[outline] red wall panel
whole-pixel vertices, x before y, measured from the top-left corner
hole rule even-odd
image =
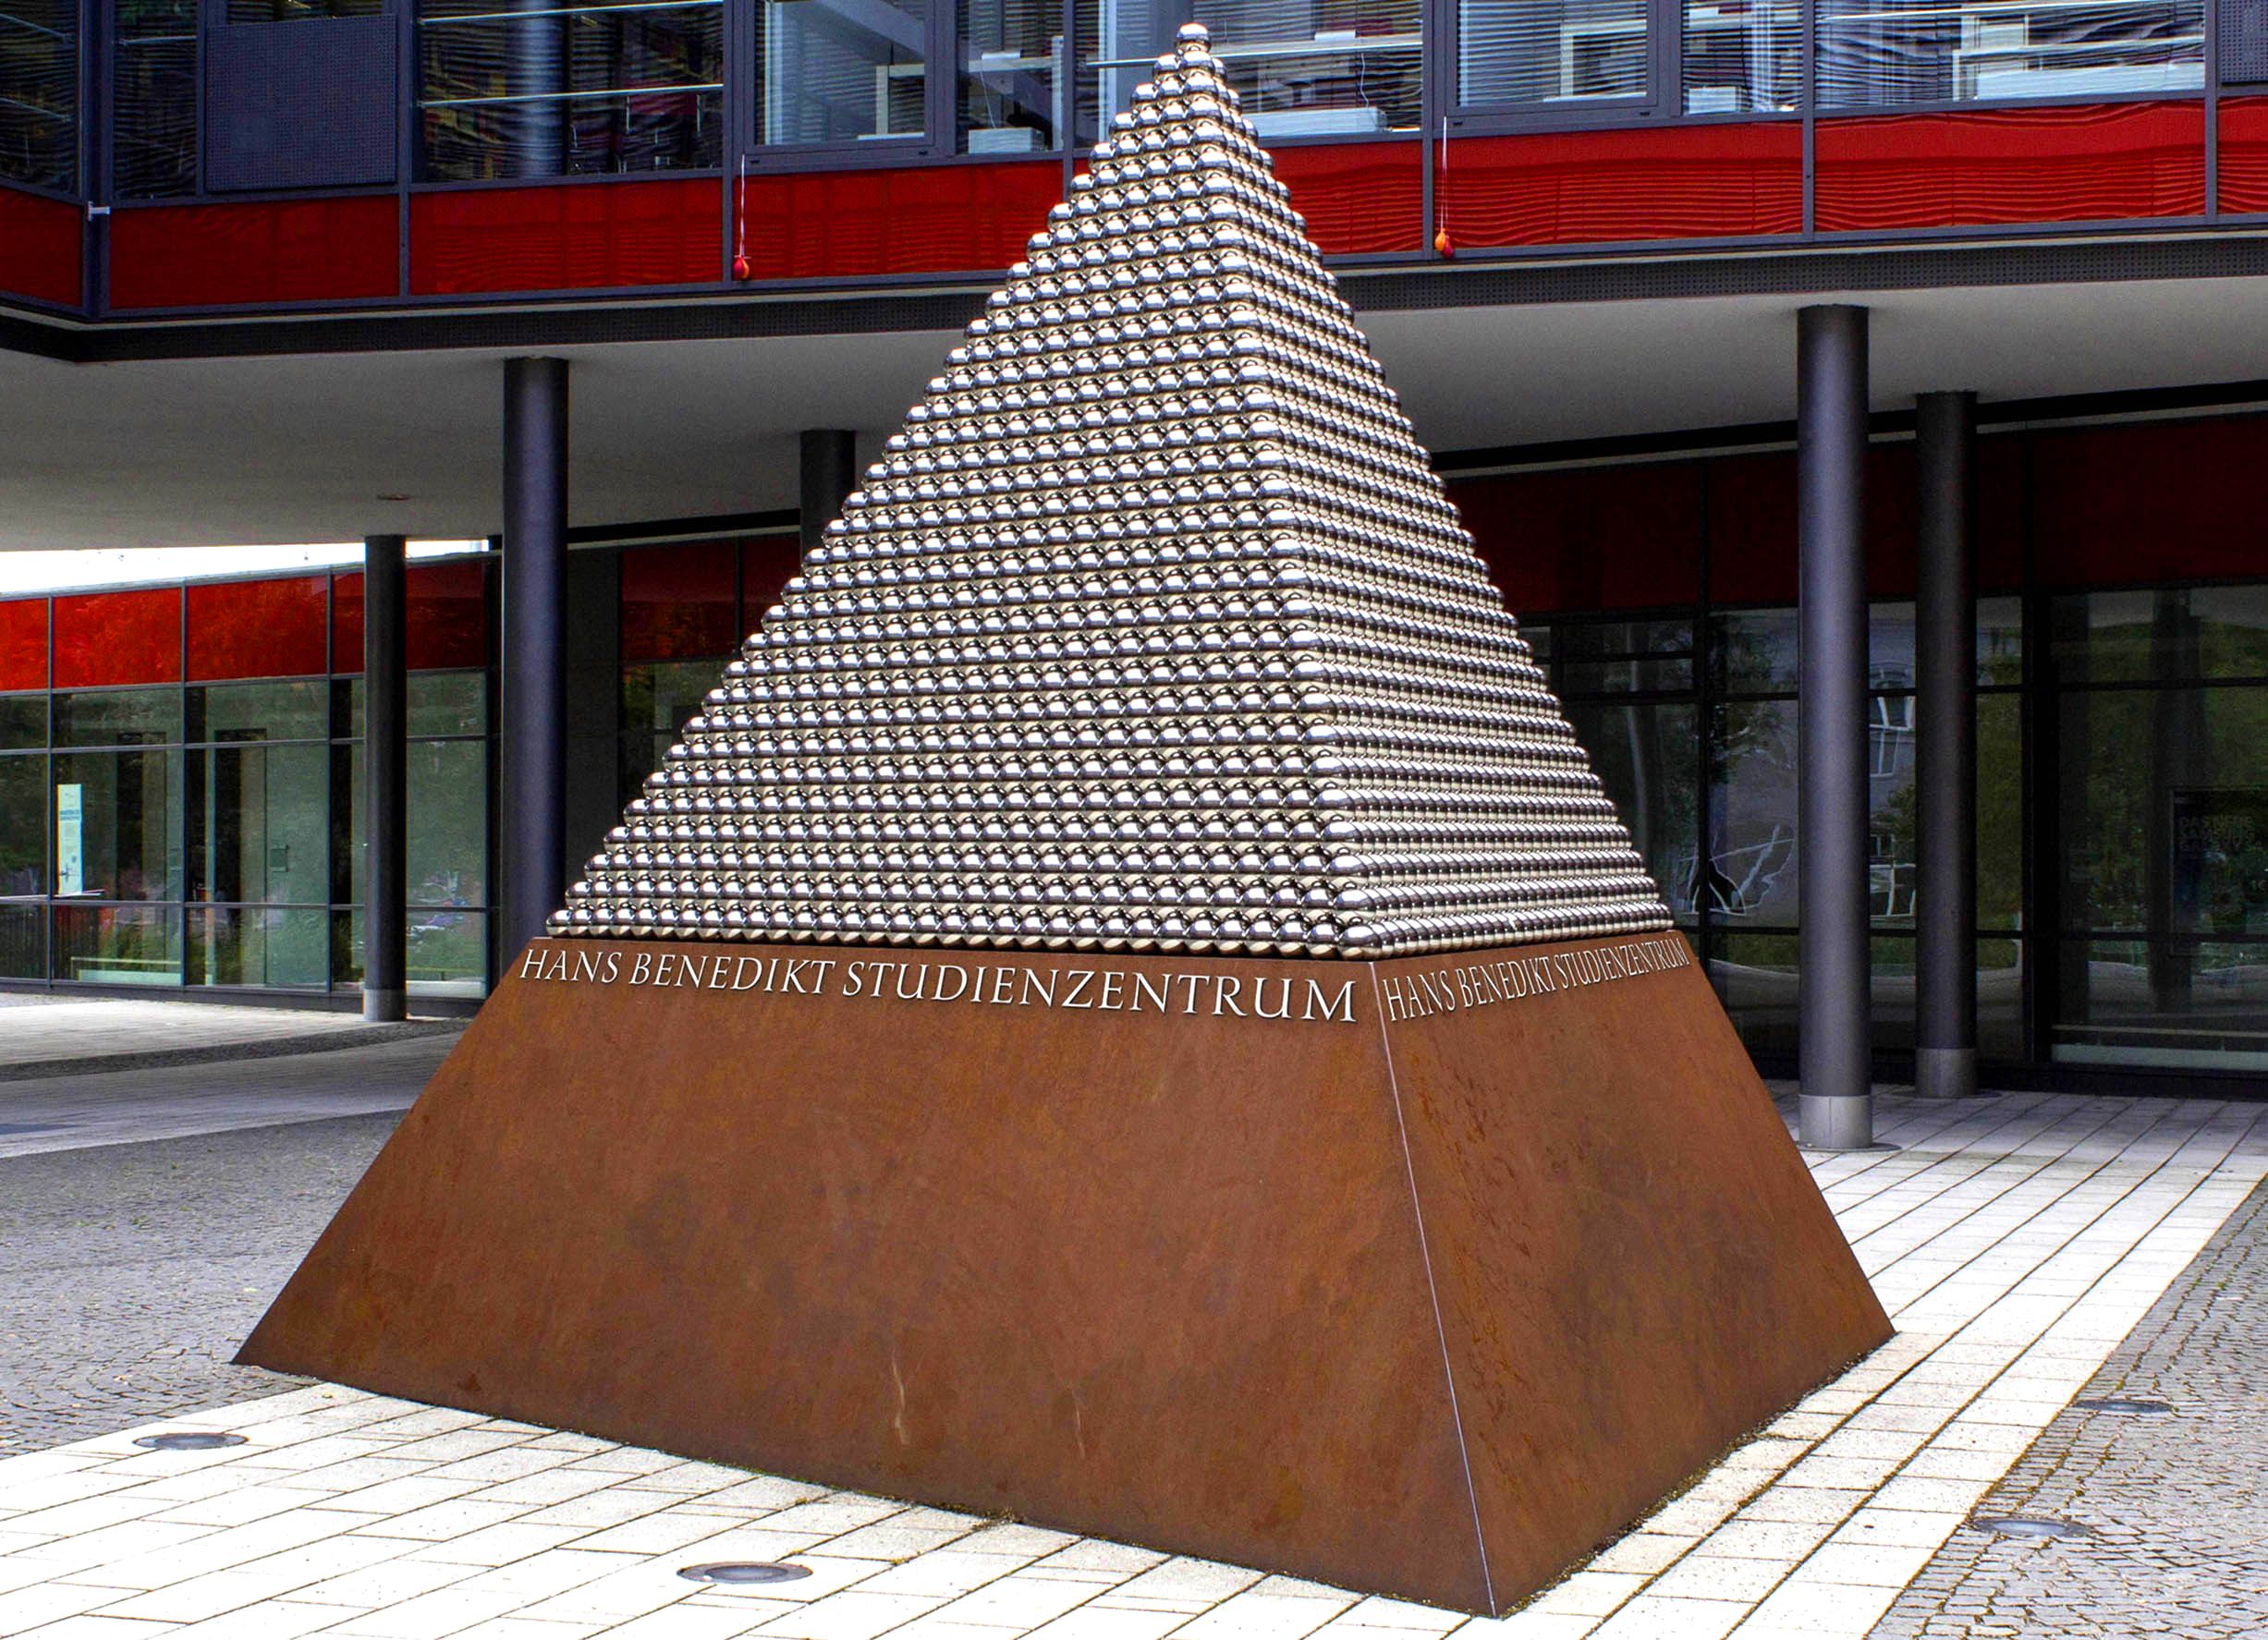
[[[1700,465],[1685,462],[1497,476],[1453,482],[1448,491],[1510,608],[1523,616],[1568,610],[1627,608],[1694,601],[1699,596],[1702,515]]]
[[[326,629],[326,577],[318,576],[192,586],[187,589],[188,678],[194,681],[321,674],[327,671]]]
[[[628,549],[620,558],[620,654],[625,662],[698,658],[734,653],[742,637],[737,602],[737,550],[730,541],[701,541]]]
[[[408,565],[406,575],[406,661],[411,670],[470,668],[485,665],[490,659],[490,623],[487,605],[484,561]],[[357,572],[333,577],[332,669],[340,674],[359,674],[363,668],[363,577]]]
[[[769,608],[779,601],[786,583],[800,567],[800,534],[788,534],[756,538],[744,542],[741,548],[742,601],[740,628],[743,637],[757,630]]]
[[[76,309],[81,305],[80,262],[83,216],[81,208],[72,203],[0,187],[0,293],[18,295]]]
[[[2201,214],[2204,208],[2204,115],[2201,103],[2146,103],[1821,120],[1817,128],[1815,218],[1822,230],[1876,230],[1980,224],[2146,218]]]
[[[178,681],[181,677],[181,589],[177,587],[63,596],[53,600],[54,685],[59,688],[150,684]]]
[[[1387,143],[1287,146],[1274,152],[1275,173],[1288,188],[1293,206],[1306,217],[1310,236],[1325,254],[1374,254],[1423,249],[1426,239],[1423,213],[1422,142],[1405,141]]]
[[[2035,574],[2046,585],[2073,586],[2268,575],[2268,542],[2260,530],[2260,474],[2268,468],[2268,418],[2247,418],[2035,432],[2030,442]]]
[[[2268,97],[2224,97],[2219,105],[2220,118],[2218,171],[2221,211],[2248,213],[2268,213]]]
[[[722,276],[723,193],[717,181],[694,177],[504,188],[470,188],[414,195],[410,203],[410,285],[420,295],[716,283]]]
[[[398,295],[398,207],[394,194],[306,200],[117,209],[111,221],[110,301],[115,308],[131,310],[384,298]]]
[[[1799,125],[1786,121],[1464,139],[1448,142],[1445,167],[1435,175],[1436,211],[1458,248],[1559,243],[1594,243],[1793,233],[1801,228],[1802,137]]]
[[[748,256],[754,279],[815,278],[921,272],[998,270],[1020,259],[1063,190],[1060,164],[1053,160],[945,165],[750,176],[740,187]]]
[[[0,601],[0,691],[45,688],[48,682],[48,617],[45,599]]]

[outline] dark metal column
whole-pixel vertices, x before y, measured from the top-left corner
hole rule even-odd
[[[1916,400],[1919,574],[1916,630],[1917,1010],[1916,1092],[1922,1097],[1962,1098],[1976,1091],[1976,864],[1974,845],[1976,627],[1970,565],[1969,526],[1976,398],[1972,393],[1933,393]]]
[[[854,432],[842,430],[813,429],[801,431],[799,499],[801,550],[807,553],[820,542],[826,526],[841,515],[842,504],[855,488],[858,473]]]
[[[372,1023],[398,1021],[406,1016],[406,845],[407,796],[406,538],[398,534],[365,538],[363,610],[365,868],[363,1017]]]
[[[502,881],[500,956],[507,969],[564,899],[566,688],[564,626],[568,462],[568,366],[562,358],[517,358],[505,361],[503,659],[500,844]]]
[[[1799,780],[1800,1138],[1806,1146],[1828,1149],[1862,1148],[1872,1138],[1869,918],[1868,615],[1864,580],[1864,481],[1869,400],[1866,310],[1848,306],[1814,306],[1799,315]]]

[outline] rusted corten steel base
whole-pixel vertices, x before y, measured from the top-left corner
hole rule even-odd
[[[538,941],[498,990],[242,1351],[241,1361],[689,1454],[1482,1612],[1501,1612],[1625,1527],[1745,1434],[1885,1338],[1891,1329],[1699,969],[1675,935],[1369,963]]]

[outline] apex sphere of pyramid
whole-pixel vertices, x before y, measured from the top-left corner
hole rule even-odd
[[[1177,31],[1176,38],[1177,43],[1184,45],[1209,45],[1210,34],[1208,26],[1201,22],[1192,21],[1180,26]]]

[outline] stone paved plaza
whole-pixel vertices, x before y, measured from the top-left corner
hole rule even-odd
[[[0,1636],[336,1636],[720,1640],[751,1632],[799,1640],[1420,1640],[1446,1634],[1601,1640],[2257,1633],[2259,1386],[2244,1336],[2257,1330],[2268,1105],[2012,1095],[1951,1106],[1885,1100],[1881,1128],[1896,1148],[1811,1160],[1900,1330],[1896,1339],[1750,1440],[1683,1494],[1512,1617],[1489,1622],[1231,1567],[857,1495],[322,1384],[287,1390],[215,1365],[384,1131],[383,1116],[0,1161],[6,1236],[57,1241],[43,1270],[49,1316],[70,1316],[73,1236],[159,1312],[168,1285],[157,1246],[192,1262],[191,1181],[247,1197],[233,1229],[209,1242],[233,1273],[204,1282],[176,1335],[208,1373],[149,1393],[195,1411],[152,1422],[147,1401],[102,1399],[103,1371],[67,1359],[103,1354],[92,1317],[56,1351],[2,1365],[17,1406],[45,1406],[18,1378],[75,1377],[91,1406],[16,1416],[18,1440],[61,1442],[0,1461]],[[2078,1545],[2015,1546],[1964,1525],[1977,1509],[2055,1514],[2098,1527]],[[723,1560],[793,1560],[810,1577],[732,1590],[680,1578],[680,1566]],[[2115,1391],[2172,1400],[2170,1418],[2067,1413],[2074,1395]],[[155,1428],[236,1431],[245,1444],[212,1452],[151,1452],[132,1441]],[[88,1197],[97,1159],[136,1185],[109,1220]],[[17,1192],[35,1179],[50,1209],[21,1215]],[[155,1240],[146,1258],[128,1257],[140,1218]]]

